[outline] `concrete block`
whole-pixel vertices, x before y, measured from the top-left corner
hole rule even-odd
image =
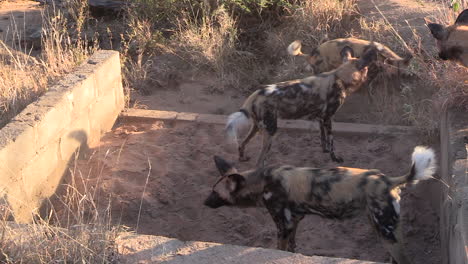
[[[204,114],[199,114],[197,121],[202,123],[215,124],[225,125],[227,120],[227,116],[222,115]]]
[[[92,135],[100,136],[101,134],[110,130],[115,122],[117,118],[118,114],[122,109],[117,108],[116,104],[116,100],[114,91],[110,90],[108,93],[99,97],[98,101],[91,105],[89,109],[90,121],[90,130]]]
[[[306,256],[289,252],[271,249],[240,246],[208,242],[188,241],[182,241],[175,239],[159,236],[140,235],[127,233],[121,233],[117,238],[115,242],[119,253],[119,261],[122,263],[155,263],[178,264],[209,264],[213,263],[236,264],[252,263],[273,264],[291,264],[289,263],[302,264],[310,263],[319,264],[370,264],[375,262],[352,259],[337,258],[317,256]]]
[[[37,138],[36,127],[30,125],[24,122],[12,121],[1,130],[0,137],[0,172],[1,170],[0,178],[6,177],[8,178],[15,177],[19,174],[20,170],[34,158],[36,154],[37,144]],[[12,181],[5,179],[0,180],[0,185]]]
[[[101,134],[110,129],[124,106],[124,98],[121,80],[119,54],[114,51],[99,51],[73,73],[66,76],[56,85],[50,87],[47,93],[28,106],[6,126],[0,130],[0,193],[7,198],[10,206],[14,212],[16,221],[26,222],[31,220],[31,212],[38,209],[43,200],[53,195],[62,177],[73,154],[79,146],[84,146],[99,142]]]
[[[120,64],[119,53],[115,51],[104,51],[103,53],[94,55],[90,58],[97,62],[96,69],[94,73],[96,82],[97,92],[98,96],[100,96],[115,88],[114,85],[121,82],[121,68]]]
[[[114,89],[116,101],[116,107],[119,109],[123,110],[125,107],[125,96],[122,82],[119,78],[119,80],[116,80],[116,84],[114,84]]]
[[[59,143],[57,139],[57,142],[49,144],[48,146],[38,152],[36,157],[21,171],[21,176],[25,185],[25,191],[28,196],[32,196],[36,192],[38,188],[42,188],[42,184],[46,181],[48,176],[53,172],[57,166],[59,162]]]
[[[177,116],[177,112],[169,111],[148,110],[142,109],[129,109],[121,115],[127,120],[157,120],[170,121],[175,120]]]
[[[198,118],[199,114],[196,113],[180,112],[178,114],[177,112],[176,120],[181,121],[196,121]]]
[[[293,129],[312,130],[319,130],[319,126],[317,122],[313,122],[302,120],[280,120],[282,119],[278,120],[278,127],[288,129]]]
[[[95,80],[93,74],[90,74],[80,79],[69,93],[68,96],[72,98],[73,104],[72,118],[78,118],[84,112],[85,112],[89,105],[95,102],[97,95],[97,91],[95,87]]]
[[[38,148],[44,147],[51,142],[58,140],[60,134],[67,129],[71,122],[71,117],[72,109],[71,104],[68,103],[68,100],[65,100],[58,104],[53,107],[45,108],[41,108],[45,113],[40,117],[40,121],[38,121],[37,131],[38,141]]]
[[[89,114],[86,110],[81,116],[73,121],[69,129],[61,136],[59,141],[60,147],[60,159],[66,162],[70,161],[74,154],[78,151],[83,153],[87,151],[90,143],[89,137],[90,133],[90,127]]]

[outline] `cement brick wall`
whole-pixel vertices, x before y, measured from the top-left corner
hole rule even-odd
[[[443,115],[441,121],[441,178],[449,187],[445,186],[441,183],[442,196],[440,202],[440,229],[441,235],[442,257],[444,264],[468,264],[468,160],[467,156],[468,140],[468,113],[463,113],[456,110],[447,110]]]
[[[114,51],[98,51],[72,73],[66,76],[56,85],[52,87],[37,101],[28,106],[6,126],[0,130],[0,205],[6,202],[13,213],[15,220],[19,222],[29,222],[32,218],[32,214],[40,208],[42,201],[53,195],[65,172],[69,162],[78,149],[87,147],[98,143],[102,134],[111,129],[119,114],[124,109],[124,97],[121,76],[119,53]]]

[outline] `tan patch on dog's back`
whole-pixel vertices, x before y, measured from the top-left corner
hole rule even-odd
[[[272,174],[274,179],[280,180],[284,189],[285,189],[288,194],[289,199],[296,202],[302,202],[307,201],[307,197],[310,191],[311,181],[312,174],[311,174],[309,169],[301,168],[292,168],[288,166],[283,166],[275,170]]]

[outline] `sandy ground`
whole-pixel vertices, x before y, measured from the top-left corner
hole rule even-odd
[[[236,152],[226,145],[221,126],[184,123],[171,123],[156,122],[123,124],[103,137],[101,145],[93,149],[91,157],[77,162],[76,172],[81,172],[88,186],[97,191],[96,201],[106,207],[110,197],[113,222],[129,226],[139,233],[161,235],[186,240],[208,241],[240,245],[276,248],[276,230],[274,224],[265,209],[242,209],[230,208],[210,209],[202,205],[218,175],[212,160],[214,154],[220,155],[230,160],[236,160]],[[344,221],[329,220],[314,216],[308,216],[301,223],[297,234],[298,252],[307,255],[318,255],[378,261],[388,261],[388,256],[368,223],[366,215]],[[345,158],[344,166],[367,168],[378,168],[388,175],[401,176],[409,167],[409,158],[413,147],[419,143],[417,137],[399,137],[370,135],[345,137],[336,135],[337,152]],[[438,218],[427,202],[420,197],[432,183],[421,183],[416,186],[407,187],[403,192],[402,212],[409,252],[416,263],[439,263]],[[299,166],[332,167],[336,165],[330,161],[329,156],[321,152],[318,133],[311,134],[298,131],[282,130],[273,145],[269,164],[290,164]],[[247,153],[256,156],[260,146],[260,138],[256,137],[247,149]],[[253,165],[253,161],[239,164],[239,169],[246,169]]]
[[[18,39],[22,40],[27,36],[35,31],[40,30],[42,21],[41,14],[42,7],[41,9],[38,2],[25,0],[9,0],[0,4],[0,39],[7,45],[11,47],[20,48],[15,45],[12,45],[12,38],[16,43]],[[25,50],[22,46],[21,50]]]

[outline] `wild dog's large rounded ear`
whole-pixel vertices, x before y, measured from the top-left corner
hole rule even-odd
[[[455,22],[455,24],[457,24],[468,25],[468,9],[466,9],[460,13]]]
[[[230,192],[236,191],[245,186],[245,177],[239,174],[231,174],[228,176],[229,184],[228,182],[228,187]]]
[[[347,46],[344,46],[340,53],[342,60],[343,63],[345,63],[350,60],[350,59],[354,57],[354,53],[353,49],[349,46],[345,45]]]
[[[447,32],[445,26],[439,24],[433,23],[432,23],[427,24],[427,25],[431,32],[431,33],[435,39],[439,40],[443,40],[446,38]]]
[[[222,158],[218,156],[215,155],[214,157],[214,161],[218,170],[222,176],[233,173],[236,173],[237,171],[231,164]]]
[[[370,48],[362,55],[357,64],[357,66],[358,70],[362,70],[364,68],[368,66],[377,59],[377,48],[373,47]]]

